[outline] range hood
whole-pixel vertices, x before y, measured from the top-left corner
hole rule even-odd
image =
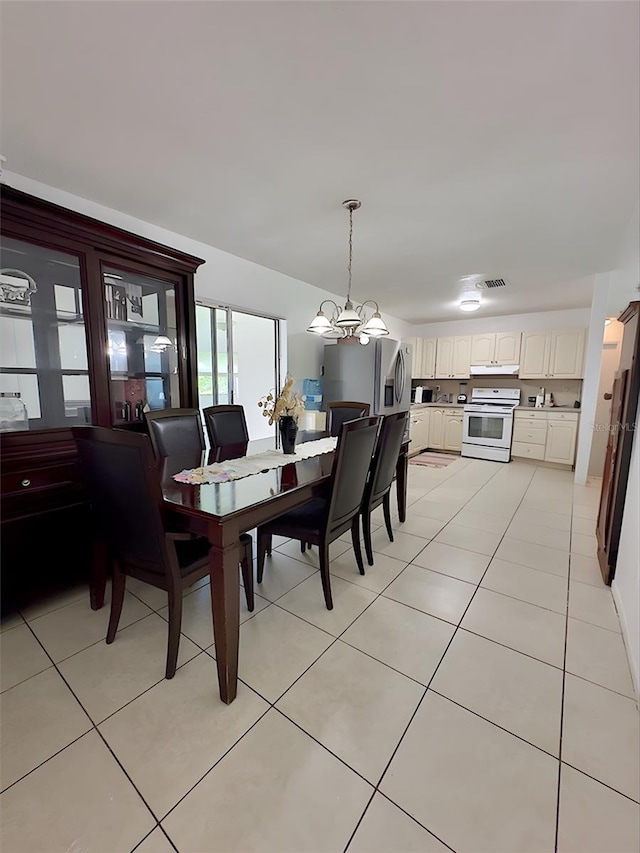
[[[519,365],[493,365],[470,365],[470,371],[471,375],[517,375],[519,372]]]

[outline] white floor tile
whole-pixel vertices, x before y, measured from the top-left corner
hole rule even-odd
[[[91,610],[88,598],[83,598],[35,619],[29,623],[33,631],[56,663],[92,645],[105,639],[108,625],[110,608],[106,606],[97,611]],[[125,592],[125,597],[119,624],[120,630],[152,613],[150,609],[130,593]]]
[[[610,587],[597,588],[595,586],[572,581],[570,585],[569,598],[569,616],[587,622],[612,631],[620,632],[620,623],[616,612]]]
[[[570,535],[568,531],[558,530],[541,525],[522,519],[512,521],[506,533],[507,537],[529,543],[537,544],[543,544],[547,547],[569,552],[570,543]]]
[[[568,672],[630,697],[634,696],[629,664],[622,635],[570,617],[568,627],[566,667]]]
[[[240,635],[240,671],[243,680],[271,702],[275,702],[293,683],[333,642],[332,636],[284,610],[278,607],[270,607],[242,625]]]
[[[544,753],[430,691],[419,709],[381,785],[383,792],[458,853],[475,853],[479,851],[519,851],[523,853],[552,853],[554,844],[557,768],[557,761]]]
[[[558,853],[636,853],[640,847],[640,806],[567,765],[562,766],[561,777],[558,841]]]
[[[471,583],[478,584],[489,564],[491,558],[483,554],[445,544],[439,541],[432,541],[415,559],[413,564]]]
[[[406,521],[401,523],[397,517],[392,519],[392,525],[393,529],[429,540],[431,540],[444,526],[446,522],[441,520],[430,518],[426,516],[413,515],[411,511],[408,511]]]
[[[480,587],[462,623],[463,628],[557,667],[562,667],[563,663],[565,628],[565,618],[559,614]]]
[[[569,515],[555,513],[542,510],[536,510],[526,507],[518,509],[513,518],[514,522],[527,524],[528,523],[538,526],[563,531],[569,533],[571,529],[571,516]]]
[[[274,549],[271,556],[266,556],[262,583],[256,583],[254,589],[262,597],[270,601],[275,601],[305,579],[316,573],[315,567],[292,558]],[[354,555],[350,548],[346,553]]]
[[[572,531],[571,540],[571,553],[589,557],[597,557],[597,540],[595,535],[584,535]]]
[[[588,536],[595,536],[596,528],[596,522],[591,519],[587,519],[574,515],[572,523],[572,533]]]
[[[453,625],[395,601],[380,597],[364,612],[342,636],[342,640],[425,685],[429,682],[455,630]]]
[[[505,536],[500,545],[495,555],[499,559],[503,560],[564,577],[568,576],[569,556],[568,552],[548,547],[544,545],[525,542]]]
[[[457,514],[453,520],[456,525],[460,525],[481,531],[486,532],[503,535],[509,523],[506,518],[486,512],[469,509],[465,507]]]
[[[0,800],[1,825],[0,842],[3,850],[24,853],[40,853],[44,851],[129,851],[150,832],[156,822],[96,732],[92,731],[35,770],[3,794]]]
[[[385,528],[381,527],[372,533],[372,550],[376,553],[392,557],[407,563],[414,559],[424,548],[427,543],[424,538],[400,531],[394,531],[394,541],[390,542]]]
[[[371,786],[275,710],[271,710],[196,787],[162,823],[178,850],[224,853],[231,850],[242,851],[316,853],[320,850],[343,850],[372,793]]]
[[[338,577],[333,577],[331,582],[333,610],[329,611],[326,607],[319,574],[309,578],[278,601],[279,606],[300,617],[334,636],[339,636],[366,608],[376,598],[376,594],[361,586],[345,581]]]
[[[574,504],[573,509],[573,518],[580,518],[589,520],[595,523],[597,519],[598,511],[597,507]]]
[[[0,622],[0,634],[19,626],[24,625],[24,618],[18,613],[11,613],[2,616]]]
[[[175,851],[162,830],[158,827],[150,833],[147,837],[139,846],[135,848],[135,853],[175,853]]]
[[[59,665],[60,671],[80,700],[84,708],[96,723],[101,721],[163,678],[165,674],[167,643],[167,623],[156,614],[152,614],[118,633],[112,645],[100,642],[65,660]],[[188,638],[181,636],[178,659],[179,666],[196,655],[200,651]]]
[[[436,536],[435,541],[465,549],[477,553],[492,556],[499,544],[503,535],[475,529],[456,524],[454,519]]]
[[[0,684],[2,692],[48,668],[52,665],[49,658],[27,625],[23,623],[3,633],[0,640]]]
[[[173,679],[162,681],[105,721],[99,728],[109,745],[158,818],[162,818],[175,804],[268,709],[269,705],[252,691],[240,684],[236,702],[227,706],[218,699],[216,664],[207,654],[201,654],[178,671]]]
[[[378,792],[376,793],[363,818],[348,849],[349,853],[390,853],[394,851],[404,853],[447,853],[448,849],[430,833]]]
[[[2,759],[0,766],[0,788],[6,788],[90,729],[93,725],[71,692],[55,669],[49,668],[3,693],[0,699],[0,752]]]
[[[570,576],[572,581],[576,581],[598,587],[602,589],[606,588],[602,575],[598,560],[594,557],[588,557],[574,554],[570,554]]]
[[[411,510],[410,515],[415,516],[422,516],[446,522],[450,521],[464,505],[464,501],[447,502],[441,501],[431,497],[431,492],[428,496],[411,505]]]
[[[89,605],[89,589],[87,583],[75,585],[69,589],[63,590],[59,592],[44,596],[25,607],[21,612],[22,617],[28,622],[32,621],[40,616],[44,615],[79,600],[85,600]]]
[[[402,573],[384,592],[384,596],[425,612],[454,624],[458,624],[476,589],[474,585],[410,564]]]
[[[538,606],[564,614],[567,608],[568,586],[566,578],[561,577],[494,558],[480,586]]]
[[[567,674],[565,682],[563,737],[563,761],[637,801],[640,796],[640,783],[638,769],[640,762],[639,729],[638,710],[633,700],[571,675]]]
[[[372,783],[377,783],[401,736],[424,693],[422,686],[357,650],[339,641],[335,644],[312,666],[277,703],[277,707],[312,736]]]
[[[562,671],[486,639],[464,631],[458,631],[431,684],[431,688],[514,734],[556,756],[559,750],[562,695]]]
[[[330,568],[331,574],[375,592],[380,593],[395,579],[406,566],[406,562],[378,553],[374,551],[374,566],[368,566],[363,547],[363,559],[365,567],[365,575],[360,575],[351,551],[331,561]]]
[[[302,553],[300,543],[298,540],[291,539],[276,547],[274,541],[274,550],[300,561],[314,569],[319,569],[318,547],[314,547]],[[351,549],[351,542],[338,539],[330,544],[329,549],[330,561]]]

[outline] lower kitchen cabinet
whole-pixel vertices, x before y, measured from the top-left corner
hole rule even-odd
[[[462,444],[463,422],[463,416],[462,411],[454,410],[445,410],[444,421],[444,449],[447,450],[460,452]]]
[[[573,465],[575,460],[575,452],[577,433],[577,419],[573,420],[559,420],[549,419],[547,426],[547,436],[545,452],[545,461],[564,464]]]
[[[410,413],[410,438],[409,453],[415,453],[421,451],[429,445],[429,420],[430,412],[427,408]]]
[[[445,409],[429,409],[430,422],[429,420],[429,437],[428,446],[435,449],[444,449],[445,431]]]

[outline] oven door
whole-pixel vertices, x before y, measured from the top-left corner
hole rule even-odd
[[[464,417],[463,443],[491,447],[510,447],[511,442],[513,415],[484,412],[465,412]]]

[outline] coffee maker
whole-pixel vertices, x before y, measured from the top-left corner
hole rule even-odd
[[[464,383],[460,383],[459,388],[459,392],[457,396],[457,404],[465,404],[467,401],[467,382]]]

